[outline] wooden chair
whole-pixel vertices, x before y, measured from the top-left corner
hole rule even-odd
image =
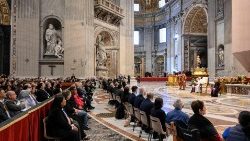
[[[141,116],[140,111],[139,109],[134,107],[134,114],[138,124],[140,124],[141,120]],[[141,133],[140,131],[139,138],[141,137]]]
[[[132,104],[128,103],[128,107],[129,113],[132,119],[132,116],[135,116],[134,111]],[[133,131],[134,131],[136,122],[134,119]]]
[[[60,139],[55,137],[51,137],[47,135],[46,125],[47,123],[47,118],[46,116],[43,120],[44,134],[44,138],[48,140],[60,141]]]
[[[140,111],[141,116],[141,120],[142,124],[146,126],[148,128],[150,128],[151,127],[148,121],[148,119],[146,113],[144,111]],[[149,131],[148,140],[151,140],[152,136],[152,131]],[[142,130],[141,128],[140,134],[142,134]]]
[[[165,132],[162,128],[162,126],[160,120],[161,119],[151,116],[150,117],[151,126],[153,130],[154,131],[159,134],[159,141],[163,141],[163,139],[161,135],[166,135],[167,138],[169,136],[168,132]],[[168,131],[167,129],[166,131]]]

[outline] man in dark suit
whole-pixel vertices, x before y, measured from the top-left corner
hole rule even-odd
[[[144,88],[140,88],[139,91],[139,95],[137,96],[136,97],[134,101],[134,107],[136,108],[140,108],[141,103],[145,100],[144,96],[146,93]]]
[[[20,113],[22,109],[25,109],[25,105],[26,104],[22,103],[16,99],[17,96],[15,92],[13,91],[8,91],[7,94],[7,98],[5,102],[7,108],[9,112],[11,117],[12,117]]]
[[[7,115],[9,114],[6,112],[8,112],[4,103],[5,94],[3,90],[1,88],[0,90],[0,123],[10,118],[11,117]]]
[[[128,100],[131,105],[132,103],[132,106],[134,106],[134,102],[136,97],[135,93],[136,94],[138,87],[136,86],[132,86],[132,92],[129,96],[129,99]]]
[[[140,110],[145,112],[147,117],[148,125],[150,125],[150,119],[151,109],[153,108],[154,104],[152,101],[153,99],[153,93],[148,93],[147,96],[147,98],[142,102],[140,106]],[[150,127],[146,128],[148,129],[145,129],[146,132],[150,130]]]

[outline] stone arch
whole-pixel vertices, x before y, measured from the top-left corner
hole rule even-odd
[[[197,4],[189,9],[189,10],[184,17],[183,32],[185,34],[207,34],[207,30],[208,16],[207,10],[205,6],[201,4]]]
[[[95,39],[97,39],[99,34],[102,33],[103,33],[107,32],[110,36],[112,40],[112,46],[119,47],[119,33],[115,31],[109,30],[109,29],[98,26],[95,28],[94,40]]]
[[[101,35],[103,39],[104,45],[105,46],[114,46],[114,40],[112,36],[109,32],[105,31],[101,31],[98,35]],[[97,39],[98,41],[98,37],[97,35],[96,42],[98,42]]]
[[[60,54],[60,56],[55,55],[55,53],[49,54],[49,56],[46,52],[47,48],[47,42],[45,38],[46,31],[51,23],[54,27],[56,31],[57,37],[58,38],[57,43],[60,41],[61,41],[61,47],[64,48],[64,44],[63,46],[64,41],[63,30],[64,26],[63,26],[64,24],[62,19],[57,16],[51,15],[46,17],[45,17],[40,24],[41,30],[41,40],[42,38],[41,45],[41,56],[45,57],[54,58],[62,58],[63,56],[63,54]],[[48,55],[45,55],[46,54]]]
[[[11,20],[10,16],[10,12],[11,14],[9,6],[6,0],[0,0],[0,24],[5,25],[10,25],[10,18]]]

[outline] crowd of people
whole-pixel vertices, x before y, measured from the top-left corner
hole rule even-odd
[[[91,110],[95,108],[91,104],[93,100],[93,93],[96,88],[96,79],[79,80],[74,78],[60,79],[55,79],[37,78],[31,79],[29,78],[23,79],[12,78],[2,75],[0,77],[0,123],[12,118],[20,113],[29,109],[45,101],[51,97],[54,97],[53,103],[46,119],[47,133],[48,136],[60,138],[61,141],[74,141],[87,140],[90,138],[85,134],[84,130],[89,130],[88,123],[88,119],[90,118],[87,113]],[[62,85],[68,82],[72,85],[67,89],[62,91]]]
[[[88,121],[89,117],[87,113],[88,112],[96,107],[92,107],[93,93],[97,86],[95,79],[91,79],[82,81],[75,78],[70,78],[65,80],[59,79],[48,79],[44,78],[28,79],[19,79],[9,78],[5,76],[0,76],[0,122],[7,120],[24,111],[52,97],[54,97],[51,108],[46,119],[46,127],[48,136],[60,138],[61,141],[72,141],[89,140],[89,137],[86,135],[85,130],[89,130]],[[150,116],[159,118],[163,130],[167,131],[167,125],[173,123],[180,129],[185,129],[187,130],[196,129],[202,141],[222,141],[223,139],[226,141],[249,141],[250,137],[250,111],[241,111],[238,118],[239,123],[233,127],[230,127],[225,130],[222,136],[219,134],[213,124],[204,116],[207,110],[204,101],[196,100],[191,103],[191,108],[194,114],[191,116],[182,111],[184,104],[179,98],[173,103],[174,109],[171,111],[166,113],[162,108],[164,104],[163,99],[159,97],[154,98],[154,93],[147,93],[143,87],[131,86],[127,85],[128,81],[126,77],[120,76],[116,79],[100,79],[99,82],[104,90],[105,90],[111,94],[111,99],[116,99],[117,95],[121,101],[112,103],[119,109],[127,110],[124,105],[128,103],[146,113],[149,123],[150,121]],[[130,122],[134,122],[137,118],[132,114],[131,114],[124,126],[129,126]],[[71,83],[71,86],[67,90],[62,90],[62,85],[65,81]],[[149,132],[153,129],[145,125],[140,125],[145,132]],[[118,113],[118,117],[126,118],[125,111]],[[164,137],[164,135],[158,135],[155,131],[153,134],[153,138]],[[120,117],[119,114],[125,114]]]
[[[180,129],[185,129],[189,130],[196,129],[199,135],[199,138],[203,141],[222,141],[223,139],[226,141],[249,141],[250,137],[250,111],[242,111],[239,116],[239,124],[233,127],[227,128],[223,134],[223,136],[219,134],[215,127],[209,120],[209,119],[204,116],[207,111],[204,101],[196,100],[191,103],[191,108],[194,114],[190,116],[182,111],[184,104],[182,100],[178,99],[173,103],[174,109],[171,111],[166,113],[166,112],[162,110],[163,104],[163,99],[159,97],[155,98],[153,93],[147,93],[143,87],[132,86],[131,89],[132,92],[130,94],[130,87],[126,85],[126,82],[122,79],[117,79],[111,80],[103,80],[103,89],[110,93],[112,98],[119,96],[121,100],[120,99],[120,104],[127,104],[127,103],[131,104],[134,108],[138,108],[140,111],[144,111],[146,113],[149,123],[150,119],[149,116],[152,116],[160,119],[163,131],[167,131],[166,123],[170,125],[172,121],[176,126],[181,127]],[[127,126],[137,118],[132,114],[128,119],[129,121],[123,126]],[[148,133],[152,128],[141,125],[143,130]],[[165,136],[163,135],[158,135],[154,132],[152,137],[156,138],[160,136]]]

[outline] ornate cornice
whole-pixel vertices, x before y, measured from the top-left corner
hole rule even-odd
[[[110,24],[112,24],[118,26],[120,25],[120,21],[124,18],[123,9],[109,0],[95,0],[95,4],[94,8],[95,14],[95,18],[97,18],[101,20]]]

